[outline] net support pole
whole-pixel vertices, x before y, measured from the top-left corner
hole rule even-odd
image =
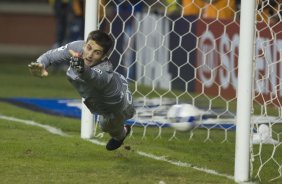
[[[238,75],[237,103],[236,128],[235,162],[234,177],[235,182],[245,182],[249,180],[250,160],[250,126],[251,116],[252,94],[252,78],[253,70],[252,66],[253,62],[253,53],[255,21],[255,0],[245,0],[241,1],[240,34],[239,54]]]
[[[85,3],[85,23],[84,40],[86,40],[89,33],[90,32],[97,29],[98,21],[98,0],[86,0]],[[92,137],[93,136],[94,128],[95,128],[94,123],[94,117],[88,109],[83,102],[84,100],[83,98],[82,100],[81,119],[81,138],[86,139],[88,139]]]

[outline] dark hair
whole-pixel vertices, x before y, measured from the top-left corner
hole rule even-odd
[[[98,30],[94,30],[96,31],[93,31],[88,34],[87,41],[92,40],[94,41],[104,49],[104,55],[108,53],[108,52],[112,47],[114,43],[112,37],[106,33],[102,31]]]

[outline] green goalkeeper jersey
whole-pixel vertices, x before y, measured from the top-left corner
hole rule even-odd
[[[72,67],[69,67],[67,71],[67,77],[71,84],[75,87],[78,92],[85,100],[84,102],[88,108],[92,113],[96,113],[101,115],[114,114],[119,113],[123,111],[129,107],[127,106],[132,106],[132,99],[131,94],[128,88],[128,83],[126,79],[120,74],[113,71],[113,67],[111,63],[107,57],[103,61],[96,65],[91,67],[85,66],[84,72],[80,73],[76,72]],[[82,54],[83,50],[84,41],[76,41],[68,44],[59,48],[48,51],[42,55],[36,61],[40,63],[46,68],[54,63],[65,62],[69,62],[72,56],[69,54],[69,50],[73,50],[77,52]]]

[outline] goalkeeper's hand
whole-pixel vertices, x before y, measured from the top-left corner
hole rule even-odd
[[[79,73],[85,72],[84,71],[84,61],[82,57],[81,58],[80,54],[72,50],[69,50],[69,53],[72,55],[70,63],[70,66]]]
[[[28,65],[29,70],[33,76],[40,77],[46,77],[48,76],[48,72],[47,71],[41,63],[33,62],[32,62],[29,64]]]

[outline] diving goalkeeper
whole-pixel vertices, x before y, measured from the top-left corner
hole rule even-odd
[[[69,43],[59,48],[48,51],[39,57],[36,62],[33,62],[28,65],[31,74],[38,77],[44,77],[48,76],[47,68],[54,63],[65,62],[69,62],[70,65],[66,73],[69,81],[84,99],[84,103],[91,112],[99,114],[100,120],[99,120],[101,130],[108,133],[111,137],[106,146],[106,150],[114,150],[118,148],[122,145],[125,138],[130,133],[131,127],[127,125],[124,125],[124,121],[133,117],[135,110],[133,106],[131,93],[128,88],[128,82],[121,74],[114,72],[112,64],[107,57],[107,54],[113,45],[113,39],[108,34],[98,30],[89,33],[86,42],[82,40]]]

